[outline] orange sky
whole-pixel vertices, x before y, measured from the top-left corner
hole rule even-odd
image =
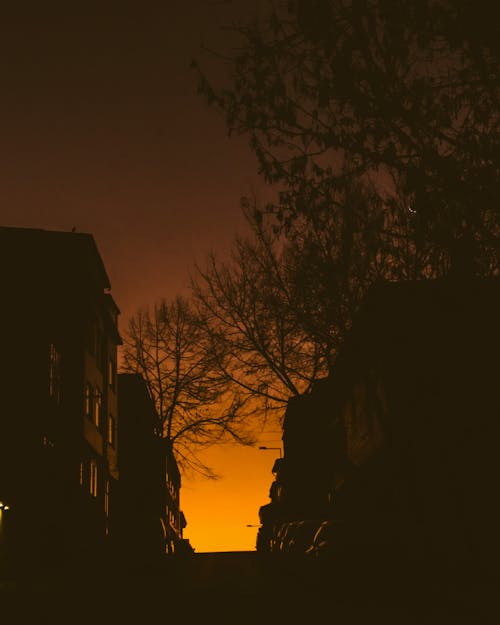
[[[196,93],[196,78],[189,68],[191,57],[198,56],[201,43],[226,52],[235,41],[222,26],[245,18],[267,2],[194,0],[140,3],[133,7],[123,4],[47,2],[15,3],[3,8],[0,26],[0,78],[3,84],[0,105],[0,225],[92,232],[111,278],[112,292],[122,312],[121,327],[138,307],[185,292],[192,265],[211,249],[225,254],[235,233],[245,228],[238,202],[244,193],[268,194],[256,173],[256,161],[243,138],[228,139],[224,124]],[[217,483],[185,478],[180,500],[188,521],[186,533],[197,551],[254,549],[256,529],[245,525],[258,523],[258,506],[267,503],[275,452],[224,446],[207,451],[207,461],[222,477]],[[225,80],[221,66],[205,57],[205,63],[218,81]],[[280,433],[266,434],[261,444],[279,446]]]
[[[261,505],[269,503],[268,492],[273,478],[271,469],[280,451],[268,450],[260,450],[256,447],[247,448],[228,445],[215,447],[207,451],[202,458],[222,475],[220,480],[210,481],[194,477],[189,479],[183,478],[181,496],[181,504],[187,517],[188,525],[184,533],[198,552],[211,551],[251,550],[255,548],[257,528],[248,528],[247,525],[255,525],[259,523],[258,510]],[[281,434],[276,424],[272,430],[264,433],[259,444],[271,447],[279,447],[281,443]]]

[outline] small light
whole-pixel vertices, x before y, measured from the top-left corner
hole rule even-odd
[[[0,501],[0,508],[1,510],[4,506],[4,503]]]
[[[6,511],[10,510],[10,507],[7,505],[5,505],[4,507],[3,505],[3,509]]]

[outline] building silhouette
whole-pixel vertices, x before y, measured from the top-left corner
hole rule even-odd
[[[310,395],[290,400],[283,425],[284,458],[275,465],[275,485],[271,489],[271,503],[261,508],[262,536],[272,538],[284,523],[312,518],[342,521],[349,529],[350,548],[385,557],[392,552],[414,561],[427,558],[433,562],[472,563],[476,567],[491,567],[498,555],[496,486],[498,471],[497,443],[500,433],[498,390],[500,334],[500,285],[498,279],[451,279],[381,284],[372,289],[353,321],[352,327],[338,355],[331,375],[316,386]],[[265,550],[270,543],[263,540],[260,547]]]
[[[116,388],[117,345],[121,342],[117,327],[118,310],[109,292],[110,282],[92,236],[87,234],[11,228],[0,228],[0,254],[3,294],[0,316],[4,354],[1,379],[4,400],[0,426],[0,498],[9,504],[9,518],[4,514],[16,560],[20,561],[22,555],[44,561],[70,554],[90,555],[105,550],[109,526],[109,502],[118,476],[116,442],[114,436],[118,418]]]
[[[155,407],[144,380],[139,374],[125,373],[118,376],[120,419],[119,439],[120,443],[119,466],[120,475],[119,492],[119,515],[118,526],[120,551],[126,553],[127,559],[138,563],[156,560],[166,553],[173,554],[183,537],[182,532],[186,524],[184,516],[180,508],[180,474],[169,442],[157,433],[159,423]]]
[[[117,557],[120,549],[125,552],[129,547],[123,540],[125,533],[134,548],[143,548],[148,554],[158,547],[162,551],[170,540],[170,527],[177,538],[182,536],[183,518],[178,508],[180,482],[171,451],[158,439],[153,440],[158,452],[149,456],[146,452],[151,405],[139,404],[135,416],[133,405],[122,404],[124,420],[122,433],[118,400],[117,348],[121,341],[118,329],[118,309],[110,293],[110,282],[94,240],[90,234],[0,227],[0,270],[2,289],[0,312],[0,330],[3,350],[0,368],[0,382],[3,399],[0,410],[0,553],[2,566],[12,569],[65,562],[90,565],[107,556]],[[149,509],[136,511],[134,526],[148,529],[139,542],[137,532],[126,531],[119,525],[125,523],[123,492],[132,498],[143,497]],[[169,464],[174,504],[168,499],[165,462]],[[156,481],[139,484],[136,476],[153,476]],[[121,488],[121,469],[124,473],[124,484]],[[123,458],[120,449],[121,439],[124,443]],[[149,519],[154,506],[155,520]],[[170,511],[177,515],[171,522]],[[129,391],[125,382],[125,398]]]
[[[166,439],[162,439],[162,474],[164,478],[164,496],[162,504],[162,524],[165,540],[165,552],[170,554],[178,552],[185,553],[189,548],[188,540],[183,538],[183,531],[187,524],[185,516],[180,507],[180,500],[181,478],[178,466],[173,453],[171,443]]]
[[[339,439],[332,435],[330,420],[331,416],[331,397],[328,380],[324,379],[316,382],[311,393],[289,399],[285,413],[282,428],[283,456],[275,460],[272,470],[274,477],[269,493],[270,502],[259,509],[261,528],[258,535],[258,550],[267,550],[271,539],[283,524],[298,520],[305,521],[325,519],[331,517],[332,507],[332,493],[331,472],[328,468],[328,459]]]

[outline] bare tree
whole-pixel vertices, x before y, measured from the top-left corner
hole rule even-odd
[[[141,373],[155,402],[158,416],[156,432],[158,436],[167,438],[171,443],[180,466],[185,470],[192,469],[208,477],[217,477],[212,469],[201,461],[199,451],[219,441],[233,441],[249,445],[253,439],[241,415],[246,399],[236,392],[228,393],[226,381],[220,374],[213,354],[210,350],[199,318],[187,300],[179,297],[170,302],[162,301],[150,310],[140,310],[130,321],[124,341],[123,368],[127,371]]]
[[[308,391],[313,381],[325,371],[325,361],[318,344],[302,328],[293,307],[293,287],[286,259],[285,242],[262,224],[254,212],[250,218],[255,236],[247,239],[236,238],[230,259],[223,263],[213,254],[208,257],[205,267],[198,266],[192,284],[193,293],[204,322],[220,372],[233,387],[261,407],[264,412],[282,409],[289,397]]]
[[[190,303],[181,298],[155,305],[152,310],[140,311],[131,319],[125,341],[124,368],[142,374],[156,403],[158,415],[157,434],[170,440],[181,464],[210,476],[214,473],[200,461],[197,451],[216,442],[229,439],[244,443],[252,443],[250,432],[257,430],[270,412],[280,415],[290,397],[309,392],[317,379],[328,375],[354,313],[370,285],[377,279],[419,277],[433,265],[427,254],[418,254],[415,247],[410,214],[402,221],[399,209],[393,214],[368,184],[351,181],[350,185],[338,192],[331,211],[307,220],[296,219],[285,234],[273,217],[259,210],[256,202],[243,204],[252,235],[246,239],[236,238],[229,261],[222,262],[212,253],[203,268],[197,267],[192,287],[194,301]]]
[[[374,222],[383,219],[383,208],[367,186],[360,183],[350,185],[348,193],[344,190],[329,215],[323,215],[321,219],[300,222],[297,218],[285,234],[273,218],[259,210],[256,203],[244,202],[244,210],[253,235],[246,239],[236,238],[229,260],[222,262],[211,254],[204,267],[198,267],[191,287],[222,375],[246,396],[258,401],[265,410],[280,409],[291,396],[307,393],[315,380],[327,374],[353,314],[369,285],[387,271],[383,261],[384,243]]]
[[[414,279],[442,274],[441,256],[433,257],[434,248],[418,248],[413,213],[402,207],[403,200],[396,206],[381,199],[376,189],[365,181],[350,179],[349,184],[336,192],[329,212],[318,212],[306,219],[299,216],[284,230],[274,216],[259,209],[257,202],[245,200],[243,207],[253,236],[244,239],[236,237],[230,258],[224,262],[211,254],[203,268],[198,266],[192,289],[211,349],[221,374],[230,386],[261,407],[264,412],[275,410],[279,412],[290,397],[309,392],[316,380],[328,374],[356,311],[370,286],[378,280]]]

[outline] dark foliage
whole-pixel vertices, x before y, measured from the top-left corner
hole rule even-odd
[[[200,91],[224,114],[229,132],[247,134],[266,181],[282,186],[278,202],[271,208],[285,227],[301,216],[310,219],[329,213],[351,177],[372,177],[381,198],[395,209],[411,210],[417,246],[431,243],[452,257],[456,239],[467,236],[472,245],[460,248],[463,255],[467,249],[481,272],[489,272],[499,262],[494,251],[498,243],[499,164],[500,36],[494,1],[412,0],[293,0],[275,4],[266,20],[239,27],[242,42],[231,60],[233,82],[230,90],[216,91],[201,74]]]

